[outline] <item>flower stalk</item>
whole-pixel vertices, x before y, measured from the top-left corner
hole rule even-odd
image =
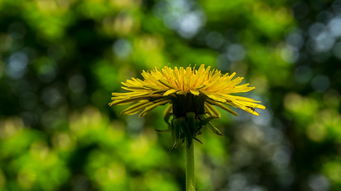
[[[172,119],[169,123],[172,130],[172,134],[174,139],[174,147],[181,145],[184,143],[186,156],[186,191],[195,191],[195,176],[194,171],[195,167],[194,162],[194,141],[200,141],[196,136],[201,133],[200,131],[205,123],[202,119],[201,121],[196,114],[192,112],[188,112],[182,117],[176,117]],[[175,111],[179,110],[175,106]],[[179,116],[179,113],[176,114]],[[176,106],[178,105],[173,105]]]
[[[186,139],[186,191],[195,191],[195,184],[194,167],[194,146],[193,139]]]

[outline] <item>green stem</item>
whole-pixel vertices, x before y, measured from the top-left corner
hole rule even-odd
[[[195,180],[194,173],[194,148],[193,139],[186,139],[186,191],[195,191],[194,180]]]

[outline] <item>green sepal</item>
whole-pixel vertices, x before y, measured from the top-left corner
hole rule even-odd
[[[168,106],[165,111],[164,114],[164,121],[168,124],[169,128],[171,125],[171,121],[170,123],[171,120],[172,115],[173,117],[172,111],[171,113],[172,107],[170,106]]]
[[[221,131],[210,122],[208,123],[209,125],[207,126],[209,126],[213,133],[218,134],[216,135],[222,136],[223,134]]]
[[[197,115],[193,112],[189,112],[183,117],[175,117],[172,113],[169,112],[165,113],[164,119],[169,126],[169,130],[171,131],[174,142],[174,143],[171,149],[173,149],[182,144],[187,140],[191,142],[194,140],[200,143],[203,143],[196,137],[201,134],[201,131],[203,127],[208,126],[215,134],[219,135],[223,135],[221,131],[212,124],[211,121],[216,118],[205,114],[201,115]]]
[[[168,129],[155,129],[155,131],[160,133],[169,132],[170,130],[168,126]]]
[[[196,137],[193,137],[193,139],[202,144],[203,144],[201,140]]]

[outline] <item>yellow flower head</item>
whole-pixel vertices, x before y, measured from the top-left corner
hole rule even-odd
[[[261,109],[266,109],[259,102],[250,98],[232,95],[236,93],[247,92],[256,89],[248,84],[241,84],[243,77],[235,77],[236,73],[228,74],[222,74],[219,70],[212,69],[203,65],[197,69],[190,67],[185,68],[181,67],[170,68],[166,66],[160,70],[156,69],[149,72],[142,71],[143,80],[135,78],[122,82],[122,89],[128,91],[123,93],[112,93],[112,102],[109,103],[110,106],[120,104],[133,104],[122,112],[128,115],[139,114],[139,116],[143,116],[149,111],[160,105],[169,104],[166,114],[173,115],[177,118],[181,117],[185,117],[187,113],[194,113],[196,116],[205,115],[211,118],[216,118],[220,117],[220,113],[216,110],[215,106],[219,107],[235,115],[237,114],[228,107],[231,106],[238,108],[255,115],[259,115],[255,110],[256,108]]]

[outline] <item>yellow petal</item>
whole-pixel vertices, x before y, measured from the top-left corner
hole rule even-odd
[[[139,110],[143,110],[146,106],[150,105],[150,103],[152,103],[147,100],[143,100],[139,102],[135,104],[134,104],[122,111],[122,113],[127,115],[131,115],[135,114],[139,112]]]
[[[205,103],[204,107],[205,107],[206,112],[208,112],[212,117],[219,118],[221,117],[220,112],[210,105],[211,104]]]
[[[221,108],[227,111],[236,116],[238,116],[238,113],[237,113],[231,109],[226,105],[222,103],[214,101],[212,101],[208,100],[208,102]]]
[[[253,100],[255,99],[240,96],[228,95],[227,95],[223,97],[225,97],[225,98],[230,100],[234,99],[242,101],[255,103],[259,103],[261,101]]]
[[[166,91],[163,95],[163,96],[167,96],[174,93],[178,91],[179,90],[174,89],[170,89]]]
[[[160,105],[166,104],[167,103],[171,101],[169,100],[165,100],[161,101],[154,103],[151,105],[147,107],[145,107],[145,108],[139,115],[139,117],[142,117],[146,115],[148,111],[149,111]]]
[[[190,92],[194,95],[199,95],[201,93],[199,91],[195,90],[190,90]]]
[[[210,94],[207,95],[207,96],[212,99],[218,101],[222,102],[226,102],[226,100],[217,96]]]

